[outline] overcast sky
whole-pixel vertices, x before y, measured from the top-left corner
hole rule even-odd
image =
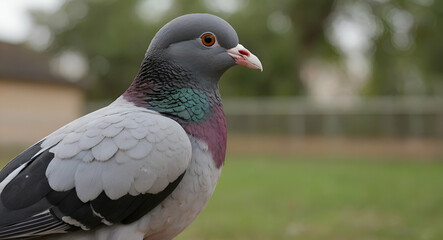
[[[26,13],[30,9],[35,9],[49,11],[55,11],[60,5],[64,1],[58,0],[2,0],[0,3],[0,41],[4,41],[14,43],[18,43],[23,42],[29,33],[32,27],[32,22],[30,16]]]

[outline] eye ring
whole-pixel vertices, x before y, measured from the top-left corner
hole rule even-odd
[[[216,41],[216,39],[214,35],[214,34],[207,32],[209,33],[206,33],[202,34],[200,38],[203,45],[207,47],[210,47],[214,45]]]

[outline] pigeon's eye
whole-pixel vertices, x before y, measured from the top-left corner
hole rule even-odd
[[[213,46],[216,40],[215,36],[211,33],[205,33],[199,38],[201,38],[201,42],[204,43],[202,44],[208,47]]]

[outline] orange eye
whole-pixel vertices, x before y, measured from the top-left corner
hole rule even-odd
[[[211,33],[205,33],[199,38],[201,38],[201,42],[206,46],[209,47],[213,45],[214,45],[215,41],[216,41],[215,36]]]

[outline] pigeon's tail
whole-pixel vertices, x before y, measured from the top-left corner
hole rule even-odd
[[[60,233],[65,233],[74,230],[72,226],[68,224],[53,216],[50,211],[46,211],[35,215],[17,223],[0,226],[0,239],[30,239],[37,238],[42,236]]]

